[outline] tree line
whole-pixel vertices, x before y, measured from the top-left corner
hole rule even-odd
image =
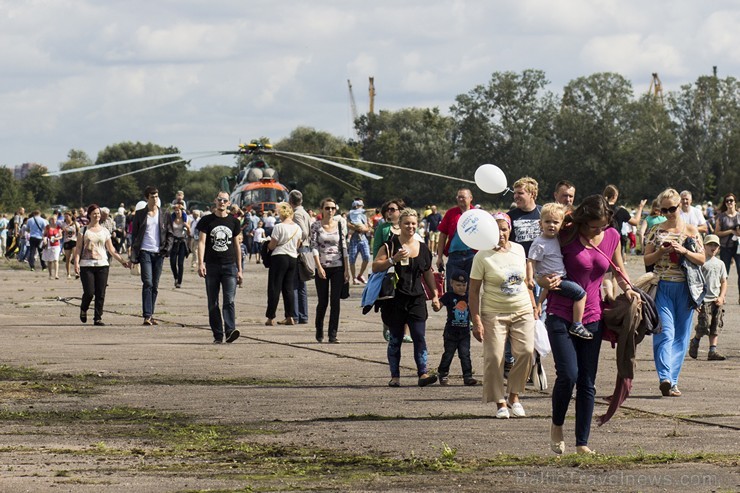
[[[437,108],[412,108],[361,115],[355,122],[357,139],[346,139],[307,127],[300,127],[274,145],[277,149],[363,159],[472,180],[477,167],[485,162],[498,165],[511,182],[524,175],[538,179],[542,195],[550,196],[556,182],[564,178],[574,183],[580,197],[601,192],[608,183],[618,184],[624,201],[654,198],[666,186],[692,190],[695,201],[717,200],[722,194],[740,189],[740,86],[734,77],[703,76],[660,99],[652,94],[636,95],[629,81],[617,73],[597,73],[571,80],[558,95],[547,88],[550,84],[543,71],[530,69],[520,72],[494,72],[488,82],[456,97],[447,116]],[[104,179],[164,162],[137,163],[50,178],[35,170],[24,180],[15,183],[9,170],[0,166],[0,210],[10,210],[18,205],[62,203],[75,206],[93,202],[109,205],[137,201],[145,184],[156,183],[166,198],[181,188],[190,199],[210,200],[220,188],[223,176],[233,180],[244,161],[243,155],[232,166],[209,166],[193,171],[184,163],[155,168],[108,181]],[[276,158],[267,160],[280,172],[281,183],[302,190],[309,205],[328,195],[344,203],[359,195],[372,205],[391,197],[401,197],[414,206],[437,202],[450,202],[461,182],[368,165],[357,165],[385,177],[377,182],[345,172],[324,168],[360,188],[359,192],[317,177],[312,171]],[[97,157],[95,164],[146,156],[177,153],[179,149],[151,144],[124,142],[106,147]],[[84,152],[71,149],[61,170],[94,164]],[[502,205],[511,198],[485,194],[470,184],[477,202]]]

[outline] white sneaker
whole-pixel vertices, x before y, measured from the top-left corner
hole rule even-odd
[[[524,409],[521,403],[517,402],[513,404],[510,404],[511,409],[511,413],[515,417],[526,417],[526,414]]]
[[[503,407],[498,409],[497,410],[495,417],[498,419],[509,419],[510,415],[508,410],[506,406]]]

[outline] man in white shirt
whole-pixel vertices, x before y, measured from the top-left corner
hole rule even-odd
[[[692,192],[685,190],[680,193],[680,212],[681,218],[688,224],[696,225],[698,230],[701,234],[708,234],[708,227],[705,219],[701,211],[695,207],[692,206]]]

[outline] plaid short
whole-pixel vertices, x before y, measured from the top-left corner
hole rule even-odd
[[[717,305],[714,301],[709,302],[703,302],[699,308],[696,327],[695,328],[697,338],[708,334],[712,336],[718,335],[720,330],[723,326],[724,308]]]
[[[369,244],[365,235],[363,234],[353,234],[350,238],[348,249],[349,263],[353,265],[356,261],[358,253],[361,254],[363,261],[370,261],[370,253]]]

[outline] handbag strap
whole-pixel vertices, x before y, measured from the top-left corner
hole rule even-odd
[[[634,287],[629,279],[625,275],[619,267],[614,263],[612,259],[608,256],[597,246],[593,243],[591,239],[587,239],[589,245],[607,259],[613,269],[630,287],[630,288],[634,289]]]

